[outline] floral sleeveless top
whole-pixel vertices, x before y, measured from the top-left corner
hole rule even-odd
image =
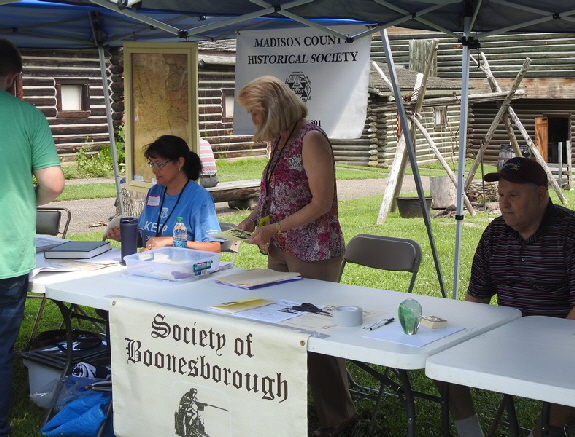
[[[313,130],[319,131],[327,138],[322,129],[311,123],[306,123],[291,143],[287,144],[274,159],[274,152],[279,139],[274,142],[272,149],[272,156],[264,170],[260,187],[259,210],[260,217],[270,216],[271,223],[275,223],[298,211],[304,207],[311,201],[312,197],[303,163],[302,153],[303,139],[306,133]],[[338,220],[338,204],[336,187],[334,182],[334,197],[331,210],[313,222],[307,224],[297,228],[287,230],[273,237],[271,243],[283,251],[292,254],[299,259],[306,262],[320,261],[343,255],[344,251],[344,242],[340,224]]]

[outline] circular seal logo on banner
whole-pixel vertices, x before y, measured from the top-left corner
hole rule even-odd
[[[295,94],[299,96],[304,103],[311,99],[311,82],[309,78],[302,72],[292,72],[284,82],[295,92]]]

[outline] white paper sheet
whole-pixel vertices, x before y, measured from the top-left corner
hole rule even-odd
[[[378,340],[385,341],[417,347],[421,347],[457,332],[464,329],[464,328],[452,325],[439,329],[432,329],[420,326],[416,334],[409,336],[404,333],[399,322],[396,321],[391,324],[369,332],[362,337],[367,338],[372,338]]]

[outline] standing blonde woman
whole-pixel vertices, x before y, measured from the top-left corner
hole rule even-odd
[[[238,101],[250,114],[255,128],[254,141],[269,141],[272,145],[270,159],[262,175],[258,206],[237,226],[243,230],[253,232],[252,237],[246,242],[258,245],[262,252],[268,254],[268,268],[278,271],[298,271],[303,277],[337,282],[344,251],[344,242],[338,218],[338,207],[335,178],[335,167],[332,149],[328,139],[322,129],[306,120],[307,107],[286,84],[273,76],[263,76],[255,79],[243,87],[238,94]],[[314,432],[313,436],[324,437],[336,436],[357,422],[357,415],[348,390],[345,360],[315,353],[308,353],[308,369],[309,381],[321,427]]]

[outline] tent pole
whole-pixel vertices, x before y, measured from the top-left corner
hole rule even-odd
[[[117,202],[120,214],[122,217],[124,213],[124,204],[120,187],[120,179],[116,145],[115,140],[115,135],[112,117],[111,112],[112,114],[110,99],[108,84],[104,48],[102,45],[98,45],[98,48],[100,63],[101,76],[103,84],[103,90],[105,103],[109,137],[111,153],[113,163],[114,175],[117,197]]]
[[[454,268],[453,289],[452,296],[454,300],[458,298],[460,267],[460,253],[463,217],[464,178],[465,166],[468,116],[468,91],[470,60],[470,47],[468,42],[462,45],[462,74],[461,95],[460,116],[459,139],[459,159],[457,185],[456,226],[456,232],[454,262]],[[464,17],[464,28],[463,41],[469,42],[470,24],[470,17]]]
[[[394,94],[398,112],[409,158],[422,211],[429,239],[442,296],[446,298],[446,293],[442,274],[432,232],[429,212],[426,204],[422,181],[419,173],[413,141],[411,136],[410,129],[404,107],[400,89],[399,89],[397,77],[392,57],[389,39],[387,35],[387,31],[385,30],[380,32]]]

